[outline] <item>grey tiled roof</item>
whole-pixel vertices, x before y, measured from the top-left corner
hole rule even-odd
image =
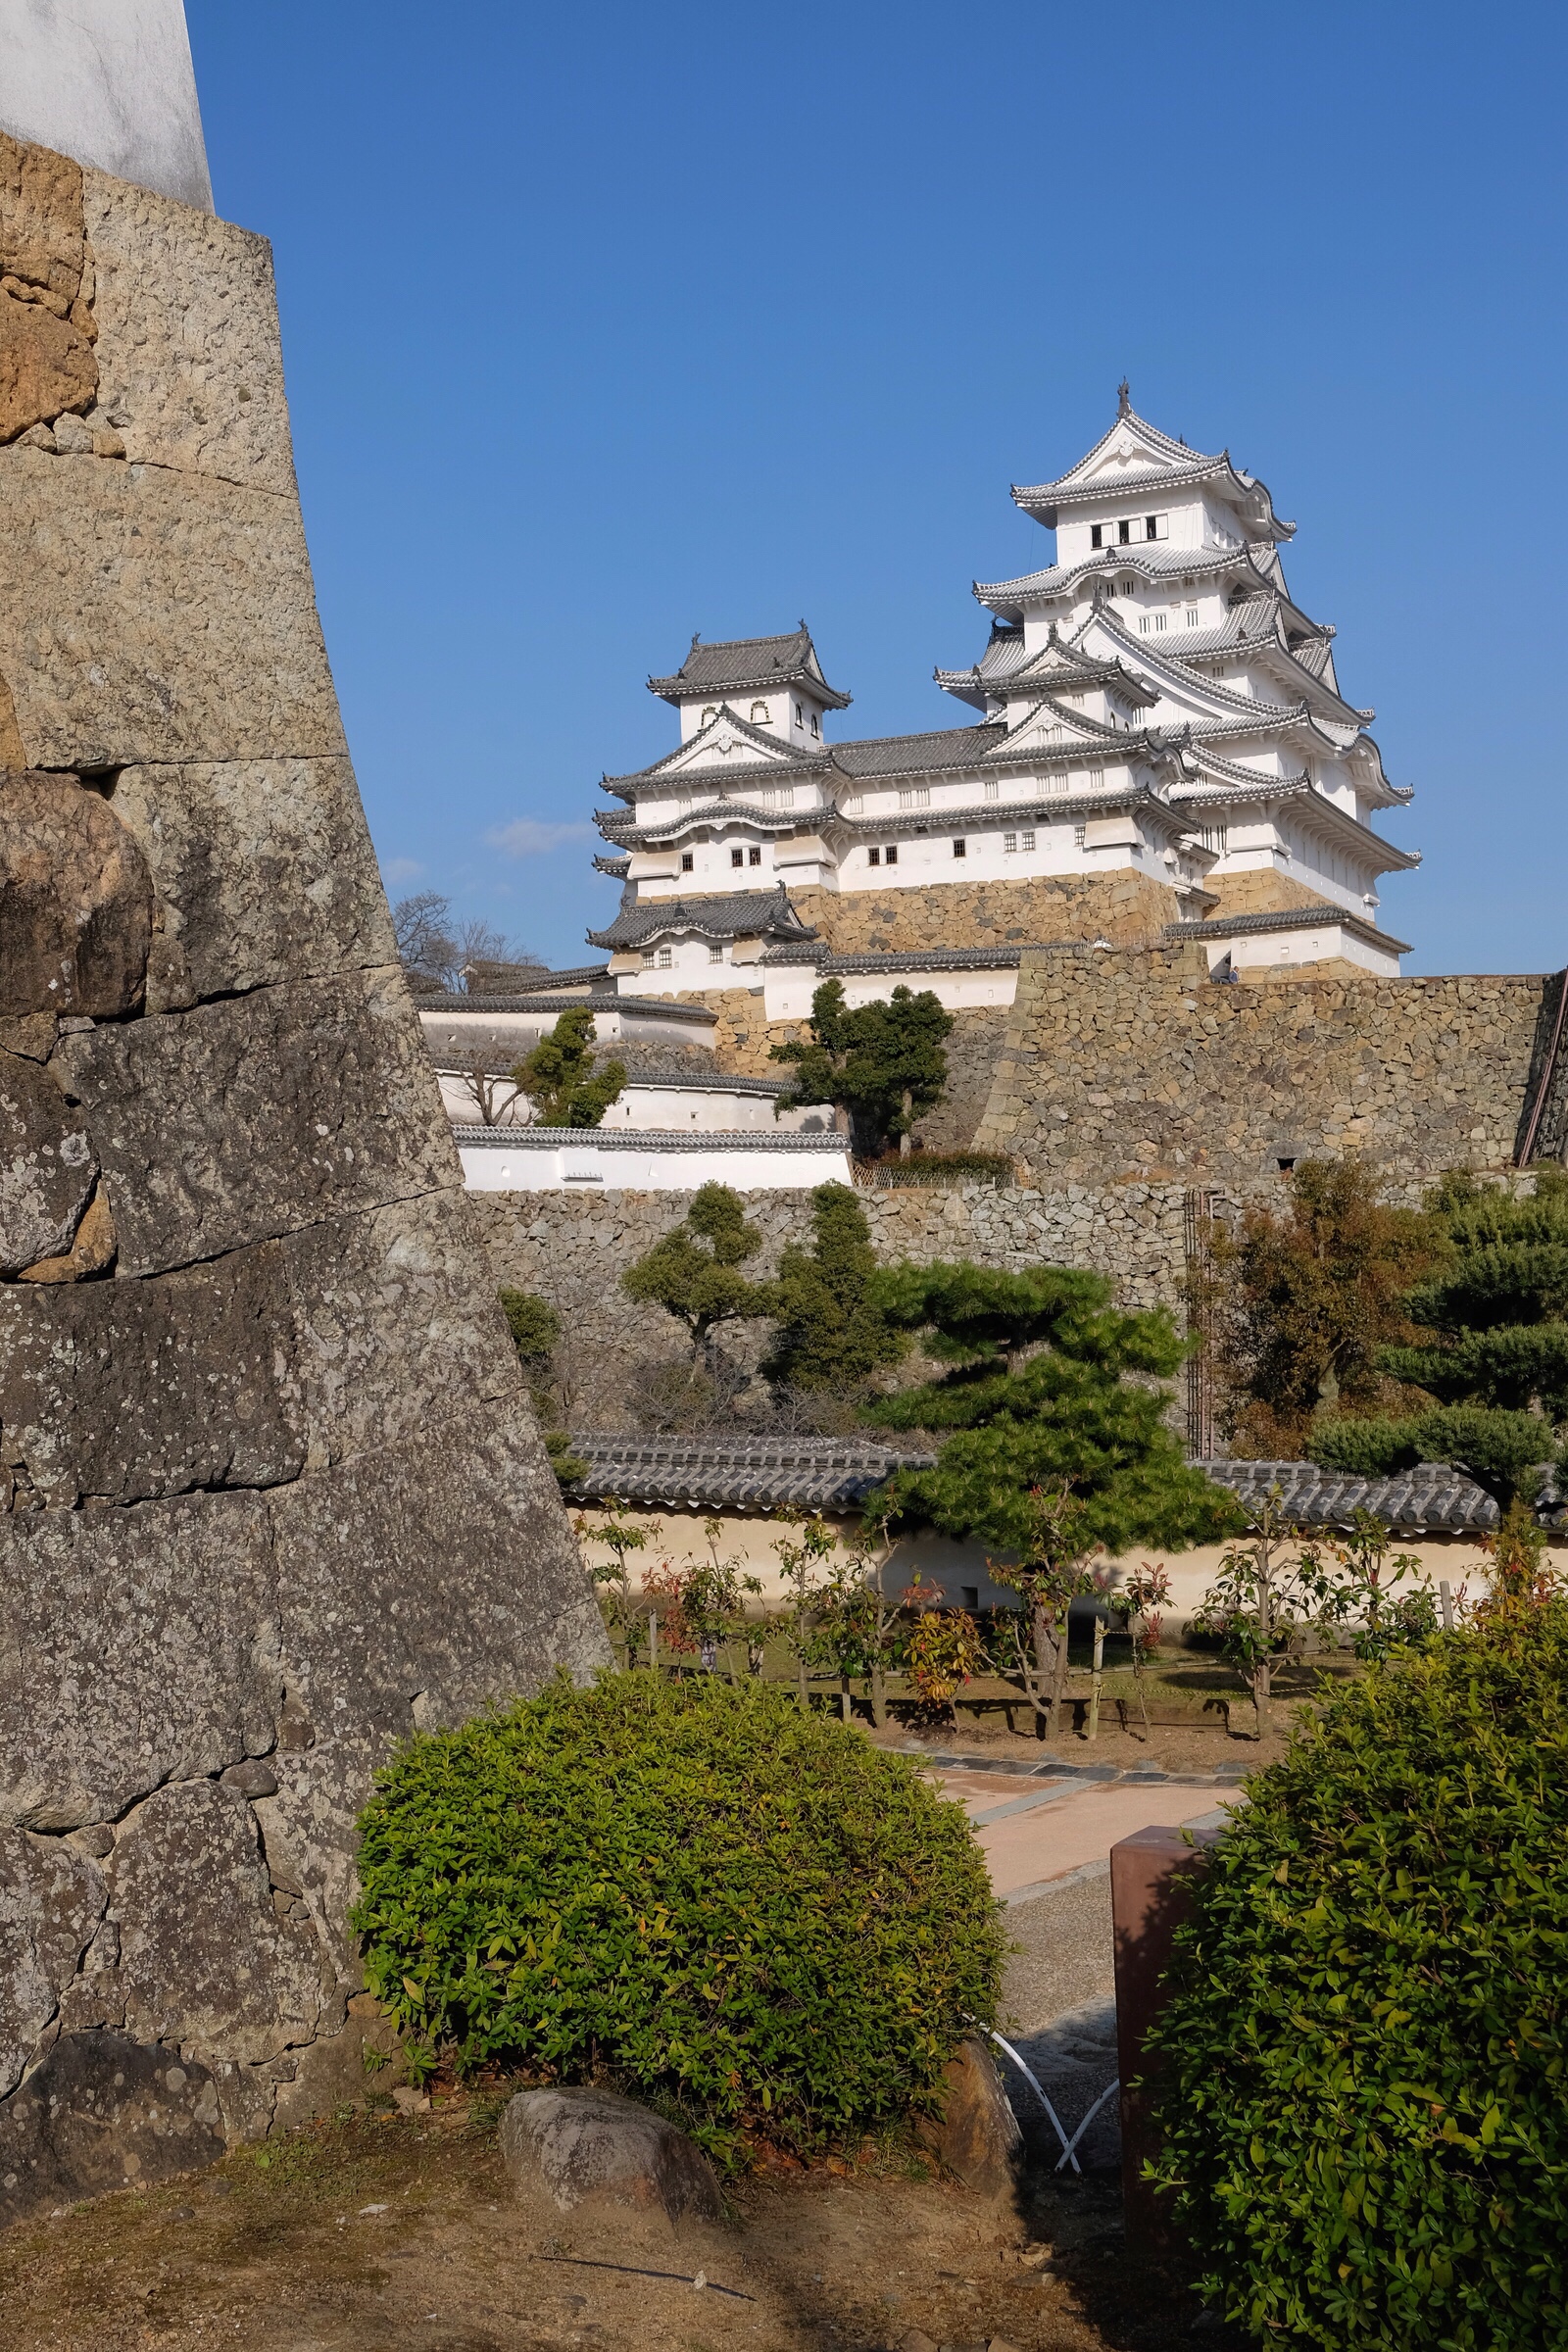
[[[644,943],[677,928],[713,941],[759,936],[794,940],[815,939],[815,929],[800,922],[781,883],[775,891],[715,894],[711,897],[651,901],[622,911],[606,930],[587,934],[591,944],[616,951],[639,949]]]
[[[838,710],[849,707],[852,698],[828,686],[819,669],[808,630],[804,621],[798,630],[783,635],[705,644],[696,636],[679,671],[668,676],[648,678],[650,692],[675,703],[701,695],[770,690],[792,682],[809,686],[815,698]]]
[[[1005,743],[1007,731],[1001,723],[984,723],[923,733],[858,740],[833,746],[833,763],[856,779],[970,765]]]
[[[760,960],[769,966],[813,964],[821,976],[893,974],[901,971],[1011,969],[1019,965],[1023,944],[972,949],[918,949],[890,953],[834,954],[823,941],[798,948],[776,948],[765,951]]]
[[[1054,564],[1008,580],[973,583],[972,593],[980,604],[1001,609],[1035,597],[1061,594],[1082,577],[1105,570],[1128,571],[1151,582],[1165,581],[1173,574],[1207,579],[1246,564],[1262,580],[1257,557],[1250,548],[1193,550],[1148,544],[1096,551],[1073,565]]]
[[[640,997],[619,998],[612,987],[588,991],[519,997],[480,997],[447,996],[415,1000],[416,1010],[423,1016],[477,1015],[563,1011],[578,1005],[590,1005],[597,1013],[613,1008],[634,1010],[639,1017],[647,1016],[680,1025],[710,1027],[716,1025],[717,1015],[702,1004]],[[609,967],[594,967],[601,973]]]
[[[565,1491],[579,1502],[613,1498],[670,1508],[769,1510],[786,1506],[851,1512],[897,1468],[928,1468],[931,1455],[856,1439],[715,1437],[633,1437],[572,1433],[570,1448],[590,1465],[588,1476]]]
[[[1365,1479],[1322,1469],[1307,1461],[1215,1461],[1201,1465],[1214,1480],[1231,1488],[1247,1505],[1257,1506],[1277,1484],[1285,1516],[1303,1527],[1348,1528],[1357,1508],[1370,1512],[1398,1534],[1416,1535],[1424,1531],[1484,1534],[1497,1524],[1496,1502],[1462,1472],[1444,1464],[1423,1465],[1389,1478]]]
[[[1379,929],[1370,919],[1326,902],[1320,905],[1281,910],[1243,913],[1227,918],[1221,914],[1200,922],[1173,923],[1165,927],[1164,937],[1179,941],[1217,942],[1236,936],[1283,933],[1333,925],[1341,926],[1364,942],[1398,956],[1412,952],[1409,945]]]

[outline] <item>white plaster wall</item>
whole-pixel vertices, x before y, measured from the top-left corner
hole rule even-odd
[[[554,1148],[520,1144],[515,1151],[491,1145],[459,1147],[466,1188],[472,1191],[612,1190],[693,1191],[714,1180],[740,1190],[804,1190],[830,1181],[851,1182],[849,1152],[823,1140],[821,1148],[783,1152],[767,1150],[760,1136],[753,1146],[714,1144],[710,1150],[661,1150],[658,1135],[650,1135],[644,1149],[603,1149],[593,1142],[593,1131],[583,1131],[582,1142]]]
[[[1017,968],[955,971],[948,969],[925,970],[913,966],[881,974],[848,974],[840,976],[849,1007],[890,1001],[893,989],[901,984],[916,992],[930,990],[948,1010],[1011,1004],[1016,994]],[[814,967],[766,967],[763,1007],[768,1021],[809,1018],[811,998],[821,979]]]
[[[213,196],[182,0],[0,0],[0,128],[206,212],[213,211]]]
[[[756,1575],[764,1589],[754,1604],[759,1610],[779,1606],[785,1596],[776,1544],[799,1533],[781,1518],[734,1509],[669,1510],[635,1505],[627,1515],[651,1536],[649,1546],[638,1557],[645,1568],[707,1557],[706,1519],[718,1519],[720,1557],[739,1556],[744,1573]],[[985,1546],[919,1530],[900,1539],[891,1560],[887,1582],[898,1591],[918,1571],[923,1581],[937,1587],[952,1605],[1007,1606],[1016,1596],[990,1579]],[[1164,1555],[1145,1550],[1096,1564],[1111,1592],[1152,1555],[1166,1568],[1172,1596],[1163,1613],[1167,1637],[1178,1639],[1218,1575],[1224,1547],[1216,1545]],[[1416,1581],[1434,1592],[1446,1581],[1457,1608],[1485,1593],[1490,1561],[1472,1537],[1436,1535],[1392,1541],[1391,1549],[1411,1554],[1418,1562]],[[827,1522],[843,1543],[852,1540],[859,1523],[854,1516],[826,1514]],[[589,1557],[599,1557],[591,1532],[603,1523],[603,1514],[591,1506],[582,1513]],[[1560,1574],[1568,1573],[1568,1546],[1553,1544],[1545,1556]]]

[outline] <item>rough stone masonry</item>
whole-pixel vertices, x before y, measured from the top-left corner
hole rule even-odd
[[[0,2219],[205,2159],[356,2081],[367,2019],[347,1922],[355,1816],[394,1741],[606,1655],[600,1626],[467,1216],[458,1165],[391,941],[316,613],[294,482],[268,247],[253,235],[46,151],[0,140]]]

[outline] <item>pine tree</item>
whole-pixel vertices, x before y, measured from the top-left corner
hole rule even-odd
[[[1040,1493],[1070,1493],[1075,1508],[1075,1540],[1118,1552],[1140,1543],[1173,1548],[1221,1537],[1240,1523],[1235,1499],[1189,1464],[1163,1418],[1169,1394],[1161,1388],[1182,1362],[1187,1347],[1165,1310],[1126,1314],[1109,1306],[1110,1284],[1096,1274],[1041,1267],[1010,1274],[960,1263],[892,1268],[878,1280],[875,1296],[896,1327],[921,1331],[925,1350],[954,1367],[940,1379],[874,1401],[867,1417],[883,1426],[950,1433],[932,1471],[898,1473],[885,1491],[903,1516],[919,1516],[954,1537],[973,1537],[1021,1556],[1038,1540]]]
[[[1380,1349],[1383,1372],[1437,1400],[1426,1412],[1325,1424],[1311,1442],[1311,1456],[1327,1465],[1378,1476],[1420,1461],[1444,1461],[1465,1470],[1506,1508],[1517,1496],[1534,1494],[1540,1469],[1560,1457],[1563,1423],[1568,1422],[1568,1174],[1549,1166],[1538,1171],[1535,1195],[1523,1200],[1479,1185],[1463,1172],[1446,1177],[1428,1198],[1428,1210],[1445,1243],[1445,1262],[1406,1296],[1405,1311],[1427,1338]]]
[[[761,1233],[746,1221],[741,1198],[729,1187],[710,1181],[694,1194],[688,1216],[622,1273],[621,1286],[631,1298],[659,1303],[687,1327],[694,1368],[710,1348],[712,1332],[724,1321],[765,1315],[770,1312],[769,1287],[753,1283],[737,1270],[761,1248]]]
[[[915,1120],[940,1101],[949,1074],[944,1043],[955,1023],[932,991],[912,992],[905,985],[895,987],[890,1001],[848,1009],[841,981],[824,981],[812,995],[811,1038],[771,1047],[771,1057],[795,1064],[796,1076],[776,1106],[782,1109],[828,1102],[848,1117],[857,1149],[865,1154],[878,1154],[889,1136],[896,1136],[906,1152]]]
[[[812,1192],[813,1249],[808,1252],[795,1244],[783,1250],[770,1304],[778,1326],[772,1350],[761,1368],[769,1379],[785,1387],[843,1394],[858,1389],[875,1372],[896,1362],[907,1347],[904,1334],[894,1329],[872,1296],[878,1271],[865,1213],[848,1186],[831,1181]]]
[[[533,1104],[536,1118],[541,1125],[581,1129],[596,1128],[626,1083],[625,1064],[614,1058],[594,1070],[594,1015],[590,1006],[570,1006],[512,1073],[513,1080]]]

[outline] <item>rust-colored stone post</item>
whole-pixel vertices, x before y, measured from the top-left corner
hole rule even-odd
[[[1142,2178],[1144,2162],[1156,2153],[1149,2088],[1128,2089],[1129,2082],[1152,2071],[1144,2054],[1145,2039],[1162,2005],[1161,1980],[1169,1964],[1174,1930],[1191,1912],[1193,1875],[1203,1866],[1204,1848],[1215,1840],[1217,1829],[1200,1829],[1187,1834],[1175,1827],[1151,1827],[1115,1843],[1110,1852],[1124,2210],[1129,2246],[1155,2260],[1171,2252],[1165,2204]]]

